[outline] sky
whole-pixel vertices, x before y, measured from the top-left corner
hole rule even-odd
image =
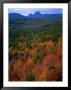
[[[21,14],[25,16],[28,16],[30,14],[34,14],[36,12],[40,12],[42,14],[62,14],[62,9],[57,9],[59,8],[55,9],[49,8],[50,9],[44,8],[9,8],[8,11],[10,13],[17,13]]]

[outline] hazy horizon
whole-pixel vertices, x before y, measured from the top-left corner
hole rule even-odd
[[[62,9],[55,9],[49,8],[51,9],[45,8],[23,8],[25,9],[21,8],[22,9],[18,8],[9,8],[8,11],[8,13],[17,13],[22,15],[27,16],[30,14],[35,14],[36,12],[40,12],[42,14],[62,14]]]

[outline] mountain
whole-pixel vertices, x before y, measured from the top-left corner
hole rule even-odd
[[[32,20],[37,19],[45,19],[43,18],[50,20],[61,20],[62,18],[62,14],[42,14],[39,12],[35,12],[34,14],[30,14],[27,16],[22,15],[18,13],[9,13],[9,23],[13,23],[16,22],[20,20],[27,20],[34,19]]]
[[[29,18],[33,19],[36,18],[43,18],[54,19],[58,19],[59,17],[59,20],[62,16],[62,14],[42,14],[39,12],[35,12],[34,14],[30,14],[26,17]]]
[[[30,14],[27,16],[22,15],[18,13],[9,13],[9,19],[29,19],[38,18],[42,18],[55,19],[63,17],[62,16],[62,14],[42,14],[39,12],[35,12],[34,14]]]
[[[18,13],[9,13],[9,23],[13,23],[17,21],[18,20],[24,20],[26,18],[24,16]]]
[[[61,28],[62,22],[62,14],[42,14],[39,12],[35,12],[34,14],[30,14],[27,16],[22,15],[17,13],[9,13],[9,22],[10,28],[9,26],[10,31],[13,30],[47,30],[48,28],[52,28],[56,27]]]
[[[43,14],[42,14],[39,12],[35,12],[35,14],[30,14],[26,17],[31,18],[42,18]]]
[[[9,13],[9,19],[24,19],[24,16],[18,13]]]

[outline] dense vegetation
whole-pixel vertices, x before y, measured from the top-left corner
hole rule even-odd
[[[13,22],[9,23],[9,80],[12,81],[52,81],[61,80],[62,78],[62,18],[59,18],[51,20],[47,18],[36,18],[31,19],[22,19],[14,20]]]

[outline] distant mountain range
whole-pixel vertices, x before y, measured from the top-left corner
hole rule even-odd
[[[34,14],[30,14],[27,16],[22,15],[18,13],[9,13],[9,20],[10,30],[46,30],[51,27],[56,27],[60,28],[62,24],[62,14],[42,14],[39,12],[35,12]]]
[[[62,16],[62,14],[42,14],[39,12],[35,12],[34,14],[30,14],[27,16],[22,15],[18,13],[9,13],[9,20],[18,19],[19,20],[20,19],[24,19],[22,20],[27,19],[31,19],[42,18],[55,19],[60,19]]]
[[[42,14],[39,12],[35,12],[35,14],[32,14],[28,15],[28,18],[46,18],[50,19],[61,18],[62,15],[60,14]]]

